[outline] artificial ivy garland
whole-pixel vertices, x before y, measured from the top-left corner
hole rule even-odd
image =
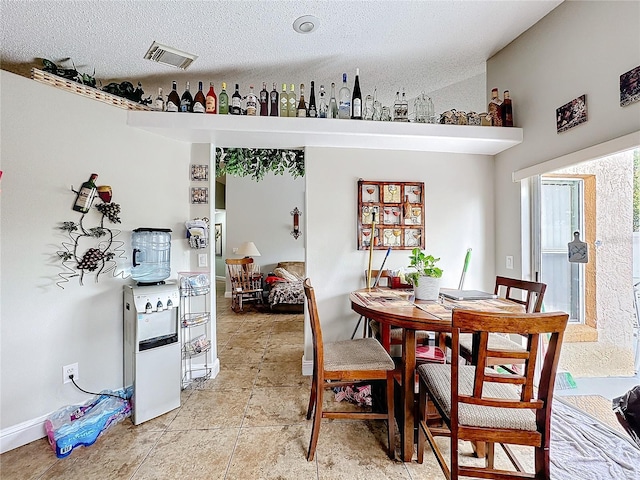
[[[216,152],[216,177],[228,174],[241,177],[250,176],[257,181],[262,180],[268,171],[281,176],[286,171],[294,178],[303,177],[305,173],[304,166],[304,150],[267,149],[223,148],[217,147]]]

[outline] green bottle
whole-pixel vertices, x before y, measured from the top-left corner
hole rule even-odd
[[[95,174],[91,174],[90,179],[82,184],[80,189],[77,193],[77,196],[73,206],[73,210],[84,214],[88,212],[96,195],[97,189],[95,181],[99,175]]]
[[[228,95],[226,92],[226,84],[224,81],[222,84],[222,90],[220,94],[219,95],[218,100],[219,114],[228,114],[229,112],[229,102]]]

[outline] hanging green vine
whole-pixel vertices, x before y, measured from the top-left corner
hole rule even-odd
[[[230,148],[225,149],[218,147],[216,151],[216,177],[226,174],[243,177],[250,176],[257,181],[262,180],[267,173],[271,172],[277,175],[283,175],[286,170],[294,178],[303,177],[305,173],[304,166],[304,150],[262,149]]]

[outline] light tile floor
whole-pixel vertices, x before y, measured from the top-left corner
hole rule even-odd
[[[42,439],[0,455],[0,476],[3,480],[26,479],[57,479],[72,480],[109,479],[155,480],[164,479],[303,479],[387,479],[436,480],[444,477],[430,449],[425,452],[425,463],[421,465],[390,460],[386,453],[386,426],[385,422],[323,421],[315,459],[308,463],[305,457],[310,435],[310,423],[305,417],[311,379],[301,375],[301,361],[303,353],[303,315],[255,313],[234,314],[229,307],[229,300],[218,296],[217,333],[221,371],[217,377],[206,382],[199,389],[182,391],[182,407],[135,427],[128,418],[108,430],[92,446],[76,448],[66,459],[57,459],[46,440]],[[526,451],[521,453],[525,465],[531,466],[531,455]],[[468,444],[464,448],[468,462],[479,462],[472,458]],[[496,462],[503,463],[505,459],[498,456]],[[332,399],[326,398],[328,408]]]

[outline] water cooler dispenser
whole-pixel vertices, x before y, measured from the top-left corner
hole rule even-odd
[[[151,286],[124,286],[124,387],[133,386],[132,415],[133,423],[137,425],[167,412],[180,406],[181,380],[181,346],[179,341],[178,318],[179,295],[177,285],[169,282]]]

